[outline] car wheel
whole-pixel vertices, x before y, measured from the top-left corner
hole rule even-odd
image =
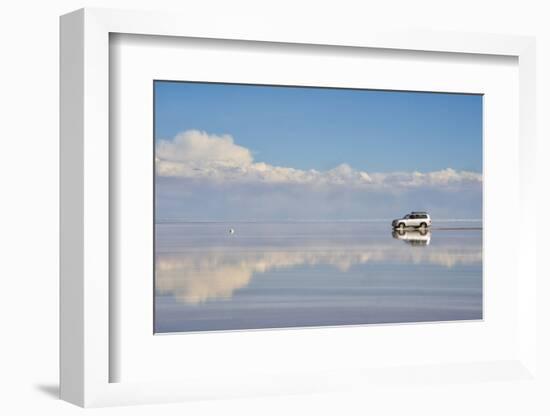
[[[400,223],[399,226],[398,226],[400,230],[403,230],[405,228],[405,224],[404,223]]]
[[[427,224],[423,222],[423,223],[420,224],[420,228],[425,229],[427,226]]]

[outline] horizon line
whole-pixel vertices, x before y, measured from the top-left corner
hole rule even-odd
[[[155,220],[155,224],[160,223],[229,223],[227,222],[236,223],[304,223],[335,222],[349,223],[362,222],[381,222],[392,221],[392,218],[374,219],[337,219],[331,220],[319,219],[307,220],[295,219],[273,220],[237,220],[225,219],[207,220],[195,219],[173,218],[164,218]],[[484,220],[480,218],[453,218],[433,219],[432,217],[432,222],[481,222]]]

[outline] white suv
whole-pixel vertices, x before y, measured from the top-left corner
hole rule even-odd
[[[392,227],[395,228],[403,229],[407,227],[415,227],[426,228],[431,226],[431,219],[429,215],[425,212],[412,212],[406,215],[400,219],[396,219],[392,221]]]

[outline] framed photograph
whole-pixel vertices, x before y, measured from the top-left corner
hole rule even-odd
[[[534,194],[534,39],[525,37],[472,34],[383,32],[372,27],[359,35],[289,31],[267,25],[234,33],[230,25],[207,28],[197,22],[181,27],[181,15],[86,9],[61,17],[61,398],[82,406],[97,406],[369,388],[393,384],[532,380],[536,369],[535,239]]]
[[[398,91],[299,86],[233,84],[155,80],[154,85],[155,170],[154,221],[155,272],[154,333],[164,333],[442,321],[477,320],[483,319],[482,204],[482,100],[482,94]]]

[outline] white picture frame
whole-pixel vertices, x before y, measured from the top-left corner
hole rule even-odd
[[[374,385],[410,378],[410,369],[382,368],[365,373],[344,368],[332,370],[332,376],[320,379],[316,373],[296,377],[283,368],[279,375],[234,384],[232,374],[220,374],[218,380],[196,377],[181,381],[113,382],[110,367],[119,358],[109,346],[117,328],[112,326],[110,312],[116,308],[110,295],[113,290],[109,278],[114,263],[109,251],[112,223],[110,173],[116,169],[109,155],[110,118],[109,37],[113,33],[311,45],[329,45],[336,47],[375,48],[460,54],[504,55],[518,58],[519,71],[519,191],[517,195],[519,218],[517,253],[517,273],[521,275],[517,293],[518,353],[513,359],[458,364],[448,363],[418,369],[413,378],[433,378],[434,373],[450,378],[479,382],[472,374],[490,370],[520,380],[536,375],[536,242],[536,216],[523,214],[536,212],[535,183],[535,42],[533,38],[503,35],[385,31],[373,28],[336,34],[310,31],[293,31],[267,25],[235,29],[230,23],[209,27],[201,22],[194,22],[173,14],[95,9],[83,9],[61,17],[61,367],[61,398],[81,406],[98,406],[179,401],[201,398],[232,397],[280,393],[319,392],[343,388],[347,385]]]

